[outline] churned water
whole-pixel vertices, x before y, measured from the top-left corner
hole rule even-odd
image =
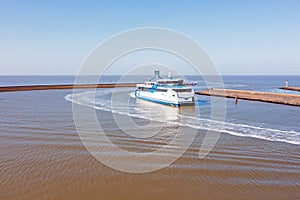
[[[299,199],[300,177],[300,158],[299,125],[300,107],[240,100],[237,106],[232,99],[228,99],[225,122],[214,121],[215,125],[221,122],[223,126],[221,135],[211,152],[203,160],[198,157],[199,149],[207,129],[214,129],[208,125],[211,121],[210,113],[211,107],[210,97],[198,96],[196,107],[184,110],[157,105],[132,98],[130,94],[134,88],[118,88],[114,89],[97,89],[95,98],[89,90],[73,94],[71,90],[58,90],[15,92],[0,93],[0,195],[0,199],[273,199]],[[176,161],[163,169],[149,173],[135,174],[125,173],[109,168],[93,157],[83,144],[76,130],[72,110],[72,102],[95,111],[103,130],[114,143],[124,149],[140,153],[154,151],[169,141],[179,127],[183,126],[197,131],[193,142],[186,152]],[[263,91],[286,92],[276,89],[288,79],[291,85],[300,86],[299,77],[258,77],[224,77],[225,87],[237,89],[249,89]],[[137,138],[122,132],[115,120],[115,116],[127,116],[140,125],[165,123],[164,127],[160,129],[155,137],[147,138]],[[7,77],[1,80],[1,85],[8,85],[17,78],[20,84],[53,84],[58,80],[54,77],[40,77],[38,82],[35,78]],[[58,77],[60,83],[72,83],[74,77]],[[205,84],[196,77],[190,77],[191,80],[199,80],[199,85],[194,89],[206,89]],[[107,77],[106,82],[115,81],[117,77]],[[101,153],[114,157],[115,152],[106,152]],[[111,101],[112,95],[121,101],[116,102]],[[124,154],[124,165],[132,164],[127,162]],[[160,161],[152,160],[149,165]]]

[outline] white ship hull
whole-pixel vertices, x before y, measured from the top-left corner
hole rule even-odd
[[[141,99],[148,101],[162,104],[171,106],[178,107],[182,105],[194,105],[195,101],[195,94],[193,89],[189,86],[181,79],[173,79],[169,72],[169,77],[164,79],[160,77],[159,70],[155,70],[155,76],[151,79],[143,84],[137,84],[135,93],[135,97]],[[153,80],[156,79],[156,81]]]
[[[187,94],[175,95],[170,92],[159,92],[139,91],[135,91],[135,97],[141,99],[153,102],[171,106],[178,107],[184,105],[194,105],[195,101],[194,100],[194,94]]]

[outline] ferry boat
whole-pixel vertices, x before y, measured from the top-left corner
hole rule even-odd
[[[172,79],[170,72],[168,78],[160,78],[160,70],[155,70],[155,76],[148,81],[142,84],[137,84],[136,89],[134,93],[136,98],[148,101],[166,105],[177,107],[185,105],[195,105],[195,93],[192,87],[188,84],[182,79],[176,78],[178,79]]]

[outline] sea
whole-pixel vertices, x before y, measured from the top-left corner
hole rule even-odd
[[[0,185],[1,190],[0,199],[300,199],[300,107],[239,99],[237,104],[231,99],[223,99],[225,105],[224,118],[212,117],[213,103],[211,97],[197,95],[195,107],[175,108],[142,101],[131,96],[134,88],[107,88],[72,90],[52,90],[9,92],[0,92]],[[122,160],[116,168],[112,163],[116,160],[104,161],[100,158],[120,159],[117,152],[103,148],[98,151],[89,149],[98,142],[84,140],[81,124],[76,123],[74,109],[77,105],[83,116],[94,113],[102,130],[112,143],[125,151],[138,153],[153,152],[170,142],[181,129],[195,133],[181,156],[162,167],[160,159],[132,162],[127,154],[121,154]],[[300,95],[300,92],[281,90],[287,79],[290,86],[300,86],[300,76],[222,76],[224,88],[293,94]],[[0,86],[66,84],[73,84],[76,76],[0,76]],[[208,131],[220,133],[204,158],[198,156]],[[195,91],[209,89],[202,77],[194,76],[184,76],[188,81],[197,81],[199,85],[193,86]],[[122,83],[128,82],[139,83],[150,78],[145,76],[130,76],[122,79]],[[121,76],[103,76],[97,83],[114,83],[120,80]],[[174,157],[174,150],[163,153],[163,158]],[[151,171],[134,171],[145,165]],[[95,130],[86,128],[89,134],[97,134]],[[100,145],[109,146],[109,142],[102,140]],[[86,124],[91,123],[87,115]],[[135,124],[137,128],[129,124]],[[172,148],[177,149],[176,144]]]

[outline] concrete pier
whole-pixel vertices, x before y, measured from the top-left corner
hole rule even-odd
[[[285,94],[266,92],[261,92],[245,90],[239,90],[219,89],[210,89],[208,90],[207,90],[196,92],[196,94],[201,95],[213,96],[217,96],[231,98],[236,98],[240,99],[258,101],[272,103],[283,104],[287,105],[300,106],[300,95],[292,94]]]
[[[300,87],[280,87],[279,89],[287,90],[296,91],[300,92]]]
[[[41,90],[48,90],[67,89],[75,89],[94,88],[105,88],[124,87],[134,87],[137,85],[134,83],[121,83],[117,84],[87,84],[75,85],[71,84],[63,85],[37,85],[19,86],[10,86],[0,87],[0,92],[9,92],[22,91]]]

